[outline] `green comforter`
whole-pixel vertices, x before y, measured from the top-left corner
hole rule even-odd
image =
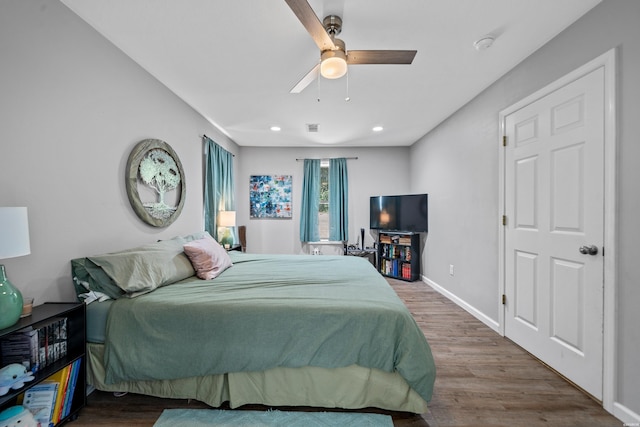
[[[431,399],[435,377],[435,366],[429,345],[410,313],[383,277],[364,258],[343,256],[273,255],[252,255],[234,251],[232,258],[234,265],[211,282],[193,277],[155,290],[151,293],[130,299],[122,297],[113,303],[108,320],[105,352],[106,384],[130,380],[172,379],[242,371],[260,371],[275,367],[343,367],[355,364],[365,367],[400,373],[412,388],[427,401]]]

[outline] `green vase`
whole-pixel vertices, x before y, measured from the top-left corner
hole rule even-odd
[[[4,265],[0,265],[0,329],[8,328],[13,325],[19,320],[23,307],[23,299],[19,290],[13,286],[6,276],[5,267]]]
[[[228,227],[224,229],[224,230],[221,237],[220,238],[220,242],[219,242],[223,247],[228,248],[232,246],[234,242],[234,240],[229,228]]]

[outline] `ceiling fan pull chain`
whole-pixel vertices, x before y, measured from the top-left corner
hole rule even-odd
[[[317,102],[320,102],[320,85],[321,77],[319,74],[316,80],[317,80],[317,92],[318,90],[317,98]]]
[[[350,101],[349,90],[349,73],[347,70],[346,77],[346,94],[345,101],[348,102]]]

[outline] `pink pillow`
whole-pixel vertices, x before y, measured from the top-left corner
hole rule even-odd
[[[199,278],[209,280],[214,279],[226,269],[232,266],[232,262],[227,251],[210,236],[204,238],[192,241],[183,246],[184,250]]]

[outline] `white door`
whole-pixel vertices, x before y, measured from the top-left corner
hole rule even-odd
[[[598,399],[602,399],[603,347],[603,282],[604,197],[604,69],[599,68],[506,116],[503,122],[506,138],[504,190],[506,222],[505,231],[505,335]]]

